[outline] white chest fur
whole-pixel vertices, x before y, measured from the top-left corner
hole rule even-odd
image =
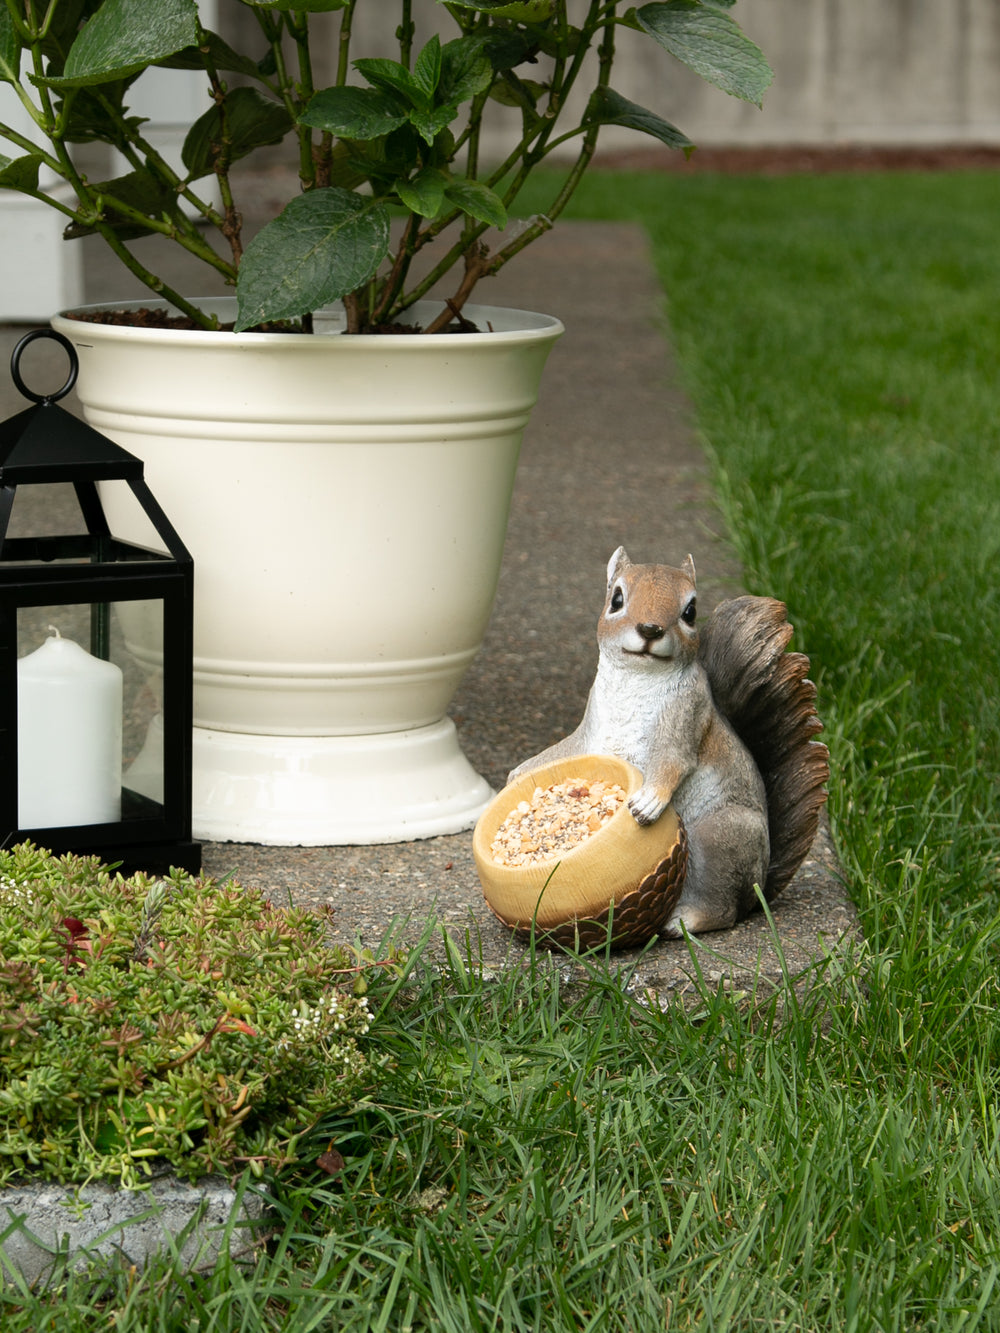
[[[668,669],[658,664],[615,665],[601,657],[588,705],[588,741],[596,752],[616,754],[646,773],[656,730],[656,721],[666,709],[677,702],[686,674],[682,668]]]

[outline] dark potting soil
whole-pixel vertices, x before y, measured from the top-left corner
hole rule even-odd
[[[188,316],[171,315],[163,308],[141,307],[137,309],[107,309],[92,311],[83,310],[68,312],[67,317],[79,321],[99,324],[148,328],[206,331]],[[276,321],[257,326],[248,332],[303,334],[309,332],[299,321]],[[373,334],[419,334],[424,332],[419,324],[394,322],[379,325],[368,331]],[[454,334],[479,333],[477,325],[458,315],[455,321],[441,332]],[[233,332],[233,321],[218,325],[218,331]]]
[[[137,309],[108,309],[92,311],[69,311],[67,317],[79,321],[100,324],[162,329],[175,329],[187,331],[205,330],[190,317],[182,315],[171,315],[163,308],[141,307]],[[289,321],[261,325],[253,331],[262,332],[305,333],[300,323]],[[233,322],[219,324],[219,331],[233,331]]]

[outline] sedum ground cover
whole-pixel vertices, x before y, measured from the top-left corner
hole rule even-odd
[[[478,976],[473,940],[442,977],[412,955],[406,973],[376,972],[369,988],[368,1095],[323,1117],[301,1166],[264,1180],[276,1207],[273,1232],[254,1263],[180,1275],[168,1255],[159,1269],[68,1278],[43,1296],[8,1287],[0,1297],[0,1323],[7,1328],[195,1329],[951,1330],[1000,1328],[1000,1069],[996,667],[1000,616],[995,575],[1000,487],[998,178],[991,174],[770,179],[596,175],[582,187],[577,213],[642,221],[650,236],[676,345],[748,588],[783,596],[817,672],[834,765],[830,815],[867,944],[855,955],[831,957],[802,989],[761,996],[702,991],[695,1013],[645,1007],[626,997],[613,960],[592,959],[590,984],[567,993],[544,957],[499,979]]]
[[[330,946],[319,914],[276,908],[257,890],[175,874],[170,879],[113,876],[94,858],[51,856],[26,843],[0,856],[0,1187],[30,1179],[72,1184],[111,1179],[134,1189],[164,1165],[186,1179],[250,1169],[255,1176],[295,1160],[297,1140],[331,1105],[352,1103],[365,1081],[365,1059],[358,1045],[370,1026],[362,965]]]

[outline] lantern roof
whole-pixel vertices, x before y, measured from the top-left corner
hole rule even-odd
[[[45,483],[142,479],[143,462],[108,438],[47,398],[0,423],[0,486],[14,486],[25,483]]]
[[[58,406],[58,401],[72,389],[77,379],[79,364],[75,349],[65,337],[50,328],[32,330],[18,341],[11,358],[11,375],[16,386],[34,405],[0,423],[0,487],[14,487],[23,483],[90,482],[113,480],[142,481],[143,462],[82,420]],[[28,346],[38,339],[50,339],[63,347],[69,359],[69,372],[63,385],[54,392],[42,393],[29,387],[22,376],[20,366],[22,356]]]
[[[27,333],[16,345],[11,361],[11,374],[16,386],[34,405],[0,423],[0,561],[77,560],[87,557],[91,572],[106,560],[119,567],[123,559],[137,557],[144,562],[165,557],[155,551],[113,538],[100,499],[97,482],[125,481],[174,562],[190,565],[192,558],[145,482],[143,462],[81,419],[58,406],[57,400],[65,396],[75,384],[79,367],[76,352],[69,340],[51,329],[40,329]],[[7,538],[7,530],[18,487],[24,483],[68,483],[74,486],[87,529],[87,535]],[[20,361],[25,348],[40,337],[54,340],[66,350],[71,365],[65,383],[55,392],[43,394],[29,388],[20,374]]]

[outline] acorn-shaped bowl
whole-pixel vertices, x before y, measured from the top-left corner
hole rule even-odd
[[[481,815],[473,835],[474,858],[487,903],[497,917],[523,938],[533,934],[541,943],[566,948],[594,948],[608,943],[621,948],[640,946],[662,931],[681,894],[687,861],[687,842],[682,822],[670,806],[653,825],[640,826],[629,811],[626,800],[642,786],[642,775],[634,766],[611,756],[590,755],[555,761],[519,777],[496,796]],[[610,818],[575,844],[566,846],[558,832],[553,833],[554,850],[549,850],[547,840],[534,840],[544,856],[521,865],[506,863],[516,853],[518,835],[500,831],[508,817],[531,806],[536,793],[562,788],[565,783],[585,805],[596,784],[617,784],[626,797]],[[503,850],[493,851],[498,833],[505,844]]]

